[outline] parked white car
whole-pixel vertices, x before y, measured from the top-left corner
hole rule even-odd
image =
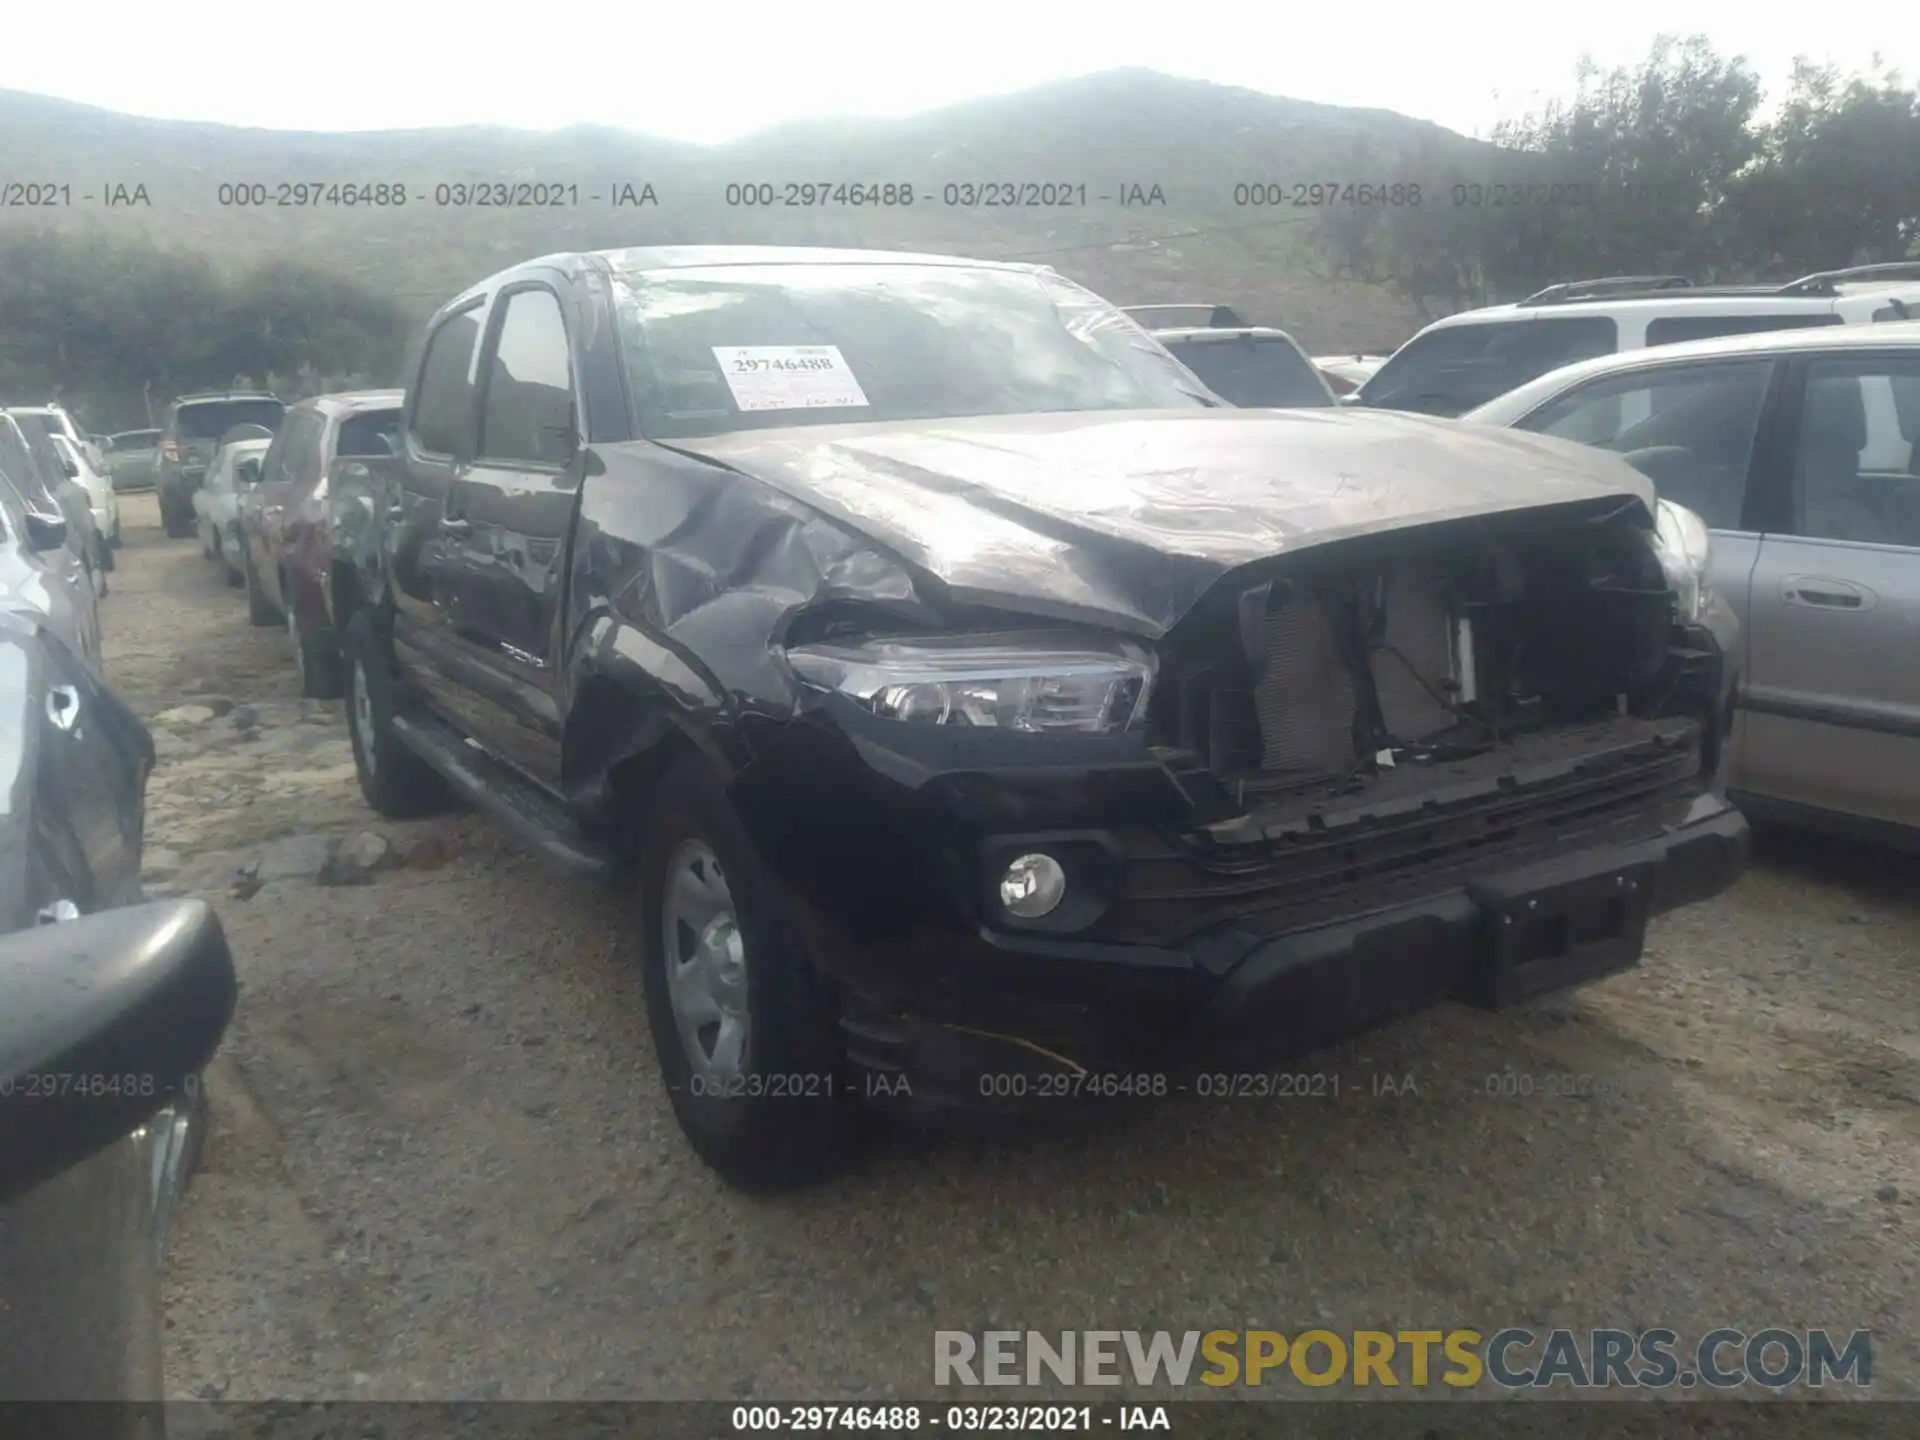
[[[65,436],[55,435],[50,438],[64,460],[72,463],[76,472],[69,476],[86,491],[95,526],[105,547],[116,549],[121,546],[121,523],[116,494],[108,477],[92,463],[85,450]],[[105,568],[111,568],[110,561]]]
[[[1313,363],[1322,373],[1337,396],[1351,395],[1385,364],[1389,356],[1364,353],[1355,353],[1350,355],[1312,356]]]
[[[270,434],[264,438],[231,440],[222,445],[210,467],[206,482],[194,493],[192,500],[203,556],[223,564],[229,583],[239,585],[244,579],[238,509],[240,495],[258,479],[261,462],[272,442]]]

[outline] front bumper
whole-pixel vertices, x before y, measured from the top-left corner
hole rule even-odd
[[[1442,774],[1412,770],[1312,815],[1196,824],[1204,780],[1146,745],[1067,739],[1026,747],[1018,770],[987,734],[923,732],[833,709],[792,725],[734,780],[733,796],[777,882],[785,918],[842,992],[849,1055],[874,1099],[948,1122],[1067,1115],[1085,1077],[1144,1076],[1164,1094],[1188,1073],[1275,1062],[1452,999],[1496,1009],[1637,965],[1649,916],[1720,893],[1744,870],[1748,825],[1717,792],[1722,719],[1605,720],[1576,735],[1544,735]],[[1056,854],[1091,907],[1022,926],[995,914],[993,883],[1008,858],[1032,849]],[[1726,676],[1704,692],[1727,702]]]
[[[900,1010],[866,996],[849,997],[850,1053],[870,1098],[920,1118],[957,1126],[1075,1119],[1099,1101],[1193,1091],[1200,1076],[1246,1075],[1451,1000],[1495,1011],[1637,967],[1649,917],[1722,893],[1741,876],[1749,847],[1748,822],[1724,800],[1702,794],[1683,824],[1636,842],[1616,842],[1543,862],[1518,865],[1365,916],[1271,936],[1218,975],[1201,951],[1158,957],[1158,1004],[1179,1020],[1151,1039],[1122,1025],[1104,1036],[1089,1031],[1080,1047],[1038,1044],[1020,1033],[1020,1015],[993,1029]],[[1091,993],[1120,977],[1121,960],[1082,955],[1082,982]],[[1060,963],[1059,955],[1034,954],[1033,964]]]

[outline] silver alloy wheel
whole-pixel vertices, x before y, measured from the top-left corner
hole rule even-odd
[[[373,706],[363,661],[356,658],[352,670],[352,703],[355,728],[358,732],[362,759],[368,772],[377,774],[377,745],[373,722]]]
[[[668,861],[662,895],[662,945],[669,1002],[692,1072],[706,1079],[729,1080],[743,1076],[750,1034],[750,1015],[743,939],[734,902],[717,857],[705,842],[693,838],[681,842]]]

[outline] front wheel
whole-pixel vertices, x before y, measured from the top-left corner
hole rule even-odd
[[[168,538],[178,539],[191,537],[195,531],[197,518],[192,510],[191,503],[169,495],[162,487],[159,491],[159,506],[164,532]]]
[[[373,613],[364,610],[349,624],[344,641],[348,688],[347,721],[358,780],[365,800],[378,814],[391,819],[417,818],[450,808],[451,796],[442,777],[400,741],[392,726],[395,713],[392,654],[384,635],[375,628]]]
[[[700,756],[689,756],[669,771],[653,796],[639,855],[642,983],[657,1055],[675,1117],[697,1154],[729,1183],[746,1191],[788,1188],[821,1179],[847,1163],[855,1151],[859,1129],[834,990],[777,915],[773,885],[714,772]]]

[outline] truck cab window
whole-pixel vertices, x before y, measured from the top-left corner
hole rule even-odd
[[[464,451],[468,445],[472,394],[471,371],[474,351],[480,333],[478,305],[445,319],[429,341],[423,358],[409,427],[421,449],[429,453],[447,455]]]
[[[507,297],[504,316],[489,367],[483,407],[480,452],[486,459],[561,467],[573,457],[574,410],[571,363],[563,315],[555,295],[538,288],[518,291]]]

